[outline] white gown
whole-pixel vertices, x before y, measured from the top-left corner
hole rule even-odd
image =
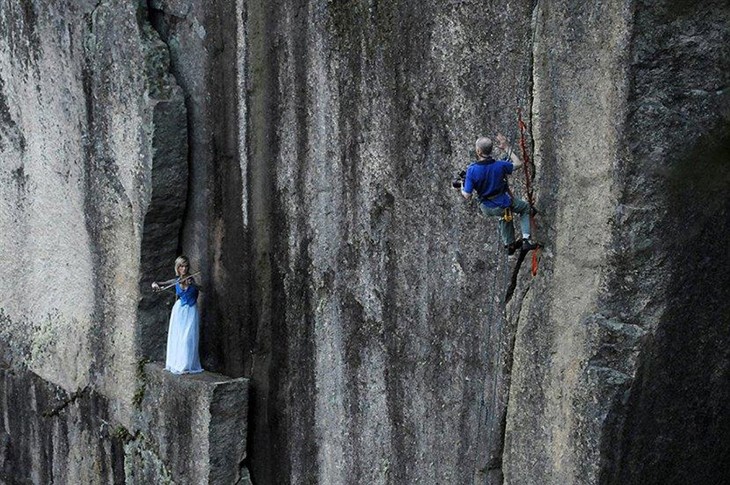
[[[175,374],[196,373],[204,371],[200,364],[198,347],[199,341],[199,318],[196,305],[198,293],[197,287],[191,284],[184,292],[177,282],[175,285],[176,293],[179,297],[173,307],[170,318],[167,345],[165,369]]]

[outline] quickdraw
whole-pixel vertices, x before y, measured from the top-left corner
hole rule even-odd
[[[508,223],[513,221],[513,216],[511,208],[508,207],[504,209],[503,220]]]
[[[536,231],[535,217],[536,211],[534,207],[534,195],[531,181],[532,175],[531,170],[533,167],[527,148],[525,134],[527,127],[522,118],[521,108],[517,108],[518,122],[520,133],[520,141],[519,143],[522,156],[525,166],[525,186],[529,207],[529,213],[531,233],[534,238]],[[538,246],[533,252],[532,256],[531,273],[533,277],[537,275],[538,267],[539,253],[540,247]]]

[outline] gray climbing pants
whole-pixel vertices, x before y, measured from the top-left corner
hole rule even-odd
[[[499,222],[499,228],[502,241],[505,246],[510,244],[515,241],[514,227],[512,222],[508,222],[503,219],[505,208],[495,207],[487,207],[483,202],[480,206],[481,212],[486,216],[496,216],[500,217]],[[513,199],[511,207],[514,217],[519,220],[523,236],[530,236],[529,204],[525,201],[521,199]]]

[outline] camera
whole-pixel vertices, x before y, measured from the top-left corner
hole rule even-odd
[[[452,187],[456,189],[461,189],[466,175],[466,171],[462,170],[452,181]]]

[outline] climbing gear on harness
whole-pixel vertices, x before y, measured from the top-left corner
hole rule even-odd
[[[521,108],[517,108],[519,131],[520,129],[520,148],[525,167],[525,185],[528,202],[530,207],[529,216],[531,233],[534,237],[536,230],[535,215],[537,211],[534,206],[534,196],[531,181],[532,173],[531,175],[532,164],[527,149],[525,135],[526,125],[522,118]],[[534,245],[532,257],[531,271],[533,278],[537,274],[540,245]],[[530,251],[523,244],[522,252]]]
[[[503,220],[506,222],[512,222],[513,218],[513,214],[511,209],[512,208],[508,207],[504,209],[504,211]]]

